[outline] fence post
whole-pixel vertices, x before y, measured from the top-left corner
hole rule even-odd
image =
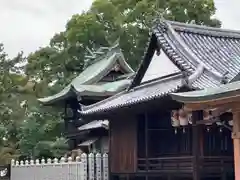
[[[95,170],[94,154],[92,153],[90,153],[88,157],[88,164],[89,176],[89,180],[94,180],[95,175],[94,171],[95,173],[94,168]]]
[[[63,156],[60,160],[61,170],[61,175],[60,179],[63,180],[67,180],[68,168],[67,170],[66,165],[65,161],[66,161],[64,157]]]
[[[11,161],[11,173],[10,171],[11,175],[10,173],[11,180],[15,180],[15,174],[16,170],[15,165],[15,161],[13,158]]]
[[[45,180],[46,178],[46,171],[45,173],[46,169],[46,165],[45,164],[46,162],[44,158],[42,158],[41,161],[41,169],[40,180]]]
[[[83,180],[87,180],[88,179],[87,166],[87,154],[83,153],[82,155],[81,153],[81,160],[83,164],[82,167],[83,167],[82,170]]]
[[[103,179],[105,180],[109,180],[109,172],[108,163],[109,165],[108,160],[108,154],[106,153],[104,154],[103,155]]]
[[[96,156],[96,180],[102,180],[103,176],[102,169],[102,157],[100,153],[97,153]]]
[[[60,180],[61,178],[61,165],[59,164],[59,160],[56,158],[54,158],[53,162],[54,160],[54,171],[53,169],[55,179],[56,179]]]
[[[84,153],[79,157],[74,160],[70,157],[66,160],[63,156],[59,162],[57,158],[53,159],[47,159],[47,161],[44,159],[34,161],[34,160],[17,161],[11,160],[11,180],[69,180],[108,180],[109,176],[108,175],[108,155],[103,153],[103,155],[99,153],[95,154],[92,153],[88,155]]]
[[[83,170],[82,162],[79,161],[81,160],[79,156],[77,156],[76,159],[76,178],[74,179],[78,180],[82,180],[83,179],[82,168]]]
[[[36,174],[37,170],[35,164],[34,165],[34,160],[31,159],[30,162],[30,166],[31,168],[30,169],[32,176],[33,179],[35,180],[36,176],[37,178]]]

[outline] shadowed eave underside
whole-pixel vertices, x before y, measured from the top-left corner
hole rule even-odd
[[[174,100],[185,103],[203,103],[211,101],[215,101],[222,100],[230,98],[235,98],[240,96],[240,81],[236,81],[238,82],[229,83],[229,84],[218,86],[220,87],[207,88],[203,90],[191,91],[192,92],[175,93],[171,93],[171,96]]]

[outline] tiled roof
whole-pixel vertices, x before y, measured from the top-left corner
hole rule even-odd
[[[89,85],[79,84],[72,84],[64,88],[63,90],[56,94],[55,95],[39,99],[38,100],[45,105],[51,105],[58,102],[70,97],[70,96],[74,96],[78,95],[83,97],[84,96],[93,96],[97,97],[106,96],[106,97],[111,96],[125,89],[130,85],[131,81],[130,79],[122,79],[124,80],[119,80],[117,81],[100,84]]]
[[[86,114],[99,113],[107,111],[111,109],[121,108],[122,107],[136,104],[162,97],[167,95],[171,92],[175,92],[184,85],[184,82],[181,74],[177,73],[179,74],[173,74],[172,76],[164,78],[154,82],[143,85],[130,90],[131,91],[125,91],[109,98],[89,106],[83,106],[82,109],[81,114],[86,115]]]
[[[99,86],[95,84],[100,80],[113,68],[116,63],[119,63],[122,69],[129,75],[133,73],[134,73],[133,69],[127,64],[121,51],[118,46],[114,46],[114,47],[109,48],[107,52],[96,59],[96,62],[87,67],[81,74],[74,79],[73,79],[71,83],[58,93],[48,97],[38,99],[39,101],[45,105],[51,105],[67,98],[70,96],[74,95],[74,91],[78,93],[81,93],[83,89],[87,90],[87,91],[93,94],[96,92],[97,94],[100,89],[101,92],[106,91],[106,88],[102,87],[97,87]],[[113,83],[112,86],[115,85],[119,85],[119,83]],[[89,85],[93,85],[91,88]],[[90,92],[89,87],[92,91]],[[80,89],[80,91],[77,90]],[[117,86],[116,89],[118,88]],[[120,91],[115,91],[118,92]]]
[[[101,112],[126,106],[149,100],[166,95],[170,92],[174,92],[182,85],[180,79],[172,79],[164,80],[164,83],[160,81],[156,81],[150,85],[141,85],[141,82],[144,75],[139,75],[145,73],[150,63],[149,59],[150,55],[149,52],[153,46],[154,36],[160,47],[171,61],[183,72],[187,74],[187,79],[192,76],[195,76],[194,81],[188,84],[191,88],[198,89],[203,89],[211,87],[217,87],[222,84],[230,82],[233,80],[238,80],[240,71],[240,31],[225,30],[218,28],[214,28],[202,26],[175,22],[158,19],[155,21],[152,38],[148,48],[148,52],[146,53],[143,61],[132,83],[129,90],[98,103],[83,108],[81,114],[93,114],[97,112]],[[199,67],[203,67],[203,70],[199,71],[199,75],[195,75],[198,71]],[[168,68],[162,66],[158,68]]]
[[[92,129],[103,128],[108,129],[109,123],[109,121],[107,120],[96,120],[91,122],[87,124],[85,124],[83,125],[78,128],[79,131],[91,130]]]
[[[204,65],[205,69],[203,73],[193,84],[194,87],[197,88],[215,87],[221,84],[223,79],[227,78],[227,82],[231,81],[240,71],[240,32],[228,30],[224,30],[219,28],[214,28],[202,26],[169,21],[163,21],[159,20],[154,27],[153,31],[156,36],[161,47],[169,58],[182,70],[190,74],[194,73],[200,64]]]

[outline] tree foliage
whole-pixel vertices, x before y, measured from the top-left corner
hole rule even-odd
[[[101,46],[109,46],[119,39],[120,46],[129,64],[136,69],[141,60],[148,42],[149,32],[153,19],[162,17],[171,20],[219,27],[221,25],[220,21],[212,18],[215,13],[215,8],[213,0],[124,0],[95,0],[89,10],[81,14],[75,14],[66,24],[66,29],[62,32],[56,33],[50,41],[48,46],[41,48],[30,54],[27,58],[27,62],[26,66],[22,67],[18,63],[26,61],[21,52],[14,59],[9,59],[3,48],[0,44],[0,163],[7,163],[12,156],[30,156],[39,157],[46,156],[50,157],[54,156],[58,157],[64,154],[67,149],[66,140],[61,136],[62,128],[62,121],[59,115],[60,110],[53,108],[50,110],[40,106],[36,99],[48,95],[56,93],[66,85],[74,77],[81,72],[86,65],[84,59],[87,48],[94,50]],[[53,86],[48,85],[55,82]]]
[[[86,48],[95,49],[101,46],[108,46],[120,38],[120,46],[128,62],[135,68],[136,68],[141,60],[147,45],[149,34],[149,30],[152,25],[152,20],[157,17],[162,16],[166,19],[190,23],[194,21],[197,24],[202,24],[210,26],[215,26],[219,27],[221,25],[220,21],[212,18],[215,13],[214,0],[184,0],[180,1],[176,0],[129,0],[125,1],[121,0],[95,0],[89,10],[81,14],[73,15],[71,19],[67,22],[65,31],[56,34],[50,41],[49,47],[42,48],[29,56],[28,61],[27,72],[29,73],[33,72],[40,77],[46,77],[49,81],[61,79],[63,76],[67,83],[67,79],[71,79],[77,73],[81,72],[84,66],[84,56],[86,52]]]
[[[47,108],[41,107],[36,98],[45,94],[45,89],[48,89],[48,84],[43,80],[36,80],[32,77],[23,74],[23,67],[20,66],[25,60],[21,53],[12,59],[9,59],[3,48],[3,44],[0,47],[0,163],[4,164],[9,162],[13,158],[28,156],[39,157],[44,155],[39,145],[44,142],[48,142],[50,146],[49,150],[53,156],[59,157],[59,152],[63,155],[63,151],[58,151],[56,154],[56,143],[63,143],[62,147],[67,144],[62,138],[62,121],[59,115],[59,112],[53,109],[50,114]],[[64,150],[66,153],[66,148],[61,150]]]

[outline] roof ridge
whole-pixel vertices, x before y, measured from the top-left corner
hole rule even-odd
[[[166,81],[172,80],[183,77],[183,74],[181,73],[174,73],[176,74],[171,74],[174,76],[167,77],[163,79],[156,81],[145,84],[141,86],[141,85],[136,87],[129,90],[125,90],[119,93],[118,93],[115,95],[103,100],[93,104],[87,106],[81,105],[82,106],[82,110],[80,111],[88,111],[86,110],[93,108],[91,107],[96,107],[98,105],[104,104],[106,102],[110,101],[119,97],[123,95],[124,94],[126,94],[142,88],[147,88],[145,87],[151,86],[155,84],[162,83]]]
[[[149,81],[145,83],[141,84],[140,85],[133,88],[127,91],[134,91],[139,89],[145,87],[151,86],[155,84],[160,83],[167,81],[172,80],[176,78],[184,77],[183,73],[181,72],[177,72],[175,73],[174,73],[161,77],[157,79],[152,80],[154,81]]]
[[[145,90],[149,88],[144,87],[135,91],[131,90],[129,91],[125,91],[113,96],[98,103],[88,106],[84,108],[80,112],[81,115],[87,115],[97,113],[102,113],[106,112],[110,110],[113,110],[117,108],[121,108],[132,105],[152,100],[157,98],[161,98],[166,97],[169,93],[176,92],[182,87],[186,84],[183,84],[182,78],[175,78],[177,79],[172,79],[169,81],[153,84],[152,82],[152,86],[149,94]],[[177,76],[180,77],[182,76]],[[157,87],[155,86],[158,85]]]
[[[169,31],[175,38],[182,47],[182,51],[183,49],[187,55],[188,56],[189,56],[194,59],[197,63],[197,64],[201,64],[202,66],[216,77],[222,79],[223,77],[223,75],[221,74],[212,67],[210,67],[201,61],[192,51],[185,43],[182,39],[175,31],[172,26],[172,25],[167,22],[166,23],[167,27]]]
[[[183,51],[186,57],[187,58],[192,59],[194,60],[196,64],[200,65],[200,64],[204,66],[204,69],[211,73],[213,76],[221,81],[224,77],[222,74],[217,71],[212,67],[210,67],[201,61],[192,51],[185,43],[182,39],[175,31],[174,27],[172,27],[171,23],[168,23],[172,21],[169,21],[160,19],[155,27],[153,27],[153,32],[159,36],[160,35],[162,39],[158,40],[161,44],[163,50],[169,57],[169,51],[171,51],[172,56],[176,56],[177,57],[179,56],[178,53],[174,52],[177,51],[170,46],[172,45],[166,45],[170,43],[166,41],[162,42],[164,41],[162,40],[166,38],[164,34],[167,32],[169,36],[175,39],[175,45],[179,47],[180,51]],[[188,71],[188,73],[192,74],[193,72],[197,70],[190,65],[190,68],[187,68],[183,66],[176,61],[175,64],[177,63],[178,66],[180,66],[180,69]],[[179,24],[183,24],[185,23],[181,23]]]
[[[86,105],[81,104],[82,109],[80,111],[81,114],[81,111],[85,111],[92,108],[93,107],[97,105],[99,105],[116,98],[122,95],[123,94],[127,93],[127,92],[125,89],[124,91],[117,93],[117,94],[105,99],[93,104],[89,105],[86,106]]]
[[[167,20],[162,20],[165,21],[167,23],[171,24],[171,25],[174,29],[178,31],[189,32],[206,35],[216,36],[219,37],[236,38],[240,38],[240,30],[235,30],[227,29],[216,27],[212,27],[204,25],[193,24],[180,22]]]
[[[106,59],[111,56],[118,51],[116,50],[119,50],[120,54],[121,53],[123,52],[121,50],[118,46],[118,49],[116,48],[117,49],[113,48],[115,49],[108,49],[108,51],[106,52],[104,52],[104,54],[98,56],[97,55],[95,59],[94,57],[94,60],[90,62],[90,64],[84,69],[86,69],[92,65],[98,62]]]

